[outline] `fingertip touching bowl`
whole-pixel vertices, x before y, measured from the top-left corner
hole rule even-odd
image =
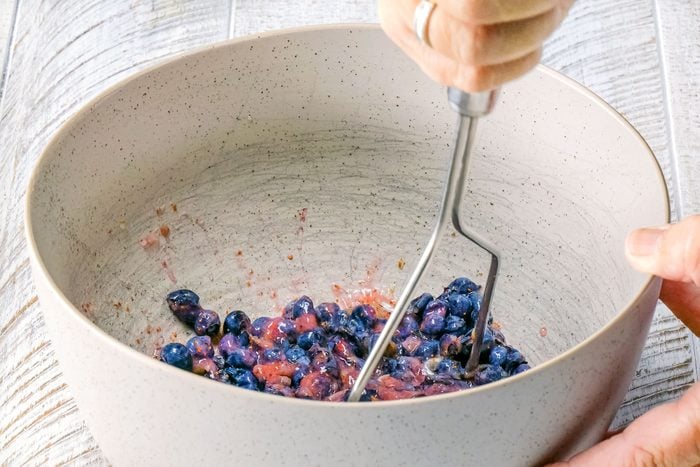
[[[442,88],[432,82],[374,26],[339,25],[290,30],[230,41],[176,57],[123,81],[89,103],[56,134],[38,163],[29,186],[26,225],[36,286],[60,365],[89,427],[110,461],[118,465],[187,465],[205,458],[212,463],[243,465],[418,465],[422,464],[527,465],[567,457],[602,438],[631,381],[652,317],[661,281],[633,271],[625,262],[622,241],[631,228],[667,222],[670,213],[664,180],[651,151],[631,126],[599,99],[575,83],[543,67],[504,88],[494,113],[482,121],[462,217],[498,245],[504,256],[492,311],[509,339],[538,366],[524,374],[469,391],[413,400],[351,404],[304,401],[247,391],[190,374],[151,359],[153,350],[169,340],[185,341],[188,331],[169,314],[162,298],[175,287],[196,289],[207,308],[267,314],[295,295],[306,293],[319,301],[332,300],[340,287],[401,288],[430,233],[450,155],[454,118]],[[434,291],[457,275],[482,278],[489,261],[467,243],[448,236],[422,289]]]

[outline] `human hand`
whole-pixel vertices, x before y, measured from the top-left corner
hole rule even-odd
[[[629,235],[626,244],[627,258],[633,266],[640,271],[660,276],[663,280],[660,298],[695,335],[700,335],[700,214],[685,219],[677,224],[637,230]]]
[[[542,43],[560,24],[574,0],[432,0],[436,5],[428,21],[427,34],[430,46],[421,43],[413,30],[413,15],[419,0],[379,0],[379,14],[384,31],[395,42],[433,79],[445,85],[459,88],[467,92],[483,91],[495,88],[526,73],[539,62]]]
[[[657,407],[637,419],[622,432],[613,436],[566,462],[553,464],[558,467],[611,466],[671,466],[676,467],[700,465],[700,383],[695,383],[680,400]],[[626,251],[629,262],[638,270],[664,278],[661,291],[661,299],[696,335],[700,335],[700,216],[692,216],[674,225],[638,230],[629,235],[626,242]]]

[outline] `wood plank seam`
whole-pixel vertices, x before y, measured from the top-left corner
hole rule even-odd
[[[235,37],[235,24],[237,4],[237,0],[229,0],[229,21],[227,29],[227,39],[231,39]]]
[[[11,50],[14,42],[15,26],[18,18],[19,0],[15,0],[13,3],[13,8],[12,17],[10,21],[10,27],[7,38],[7,45],[4,56],[2,58],[2,72],[0,75],[0,110],[2,107],[2,102],[5,94],[6,78],[9,72],[10,64],[12,56]]]
[[[668,188],[674,190],[675,210],[679,219],[690,213],[685,213],[683,194],[680,185],[680,161],[675,128],[673,122],[674,109],[672,104],[670,84],[667,74],[669,69],[667,57],[664,32],[660,25],[661,17],[659,0],[652,0],[657,40],[657,45],[664,103],[665,125],[667,129],[668,149],[671,162],[670,166],[672,173],[672,187]],[[693,365],[694,379],[697,383],[700,379],[700,339],[687,329],[690,339],[690,347],[695,365]]]

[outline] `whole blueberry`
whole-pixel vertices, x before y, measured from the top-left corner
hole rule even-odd
[[[160,356],[161,360],[168,364],[172,365],[178,368],[191,371],[193,366],[193,361],[192,356],[185,345],[178,343],[168,343],[160,350]]]
[[[427,293],[425,293],[410,301],[408,309],[408,313],[418,314],[418,315],[422,314],[428,304],[433,300],[433,296]]]
[[[462,346],[460,339],[461,338],[457,336],[452,334],[444,334],[440,340],[440,355],[447,357],[448,356],[454,356],[459,354]]]
[[[328,323],[328,330],[333,333],[350,332],[347,327],[348,325],[349,317],[346,311],[341,309],[337,309],[339,310],[333,312],[330,320]]]
[[[404,339],[410,335],[418,331],[419,325],[414,315],[410,315],[406,314],[403,318],[400,323],[394,335],[400,339]]]
[[[226,358],[226,365],[230,367],[239,368],[251,368],[255,365],[257,360],[255,352],[249,349],[245,348],[236,348],[231,351]]]
[[[247,331],[241,331],[241,333],[236,336],[235,336],[241,346],[246,347],[250,346],[250,337]]]
[[[494,365],[501,366],[505,363],[508,351],[506,347],[498,345],[491,349],[489,359],[489,364]]]
[[[469,279],[464,277],[458,277],[451,282],[446,289],[447,292],[455,293],[460,294],[467,294],[474,291],[478,290],[480,287]]]
[[[445,301],[441,299],[435,299],[430,302],[426,307],[424,311],[424,318],[426,314],[438,314],[443,317],[446,317],[447,313],[447,305]]]
[[[211,338],[208,336],[194,336],[187,341],[186,346],[188,350],[193,357],[201,358],[206,357],[213,357],[214,353],[214,349],[212,345]]]
[[[239,342],[235,335],[227,333],[223,335],[218,344],[219,353],[225,358],[235,349],[242,347]]]
[[[293,363],[310,365],[310,359],[306,351],[297,345],[295,345],[286,351],[285,355],[288,361]]]
[[[368,328],[372,326],[377,318],[376,311],[371,305],[363,304],[354,308],[351,314],[351,318],[361,321],[365,324]]]
[[[318,344],[320,341],[320,337],[318,332],[314,331],[309,331],[298,335],[296,341],[298,346],[304,350],[309,350],[314,344]]]
[[[219,341],[218,348],[219,352],[224,358],[228,356],[231,351],[238,348],[245,348],[249,346],[249,336],[247,332],[243,331],[238,335],[228,333],[223,335]]]
[[[423,314],[423,318],[420,327],[421,332],[430,335],[436,335],[443,331],[445,327],[445,319],[447,311],[446,304],[440,300],[433,300],[426,308]]]
[[[285,308],[283,316],[288,319],[292,319],[297,318],[302,315],[315,312],[312,300],[306,296],[302,296],[297,299],[288,303]]]
[[[268,349],[265,349],[262,353],[258,363],[267,363],[279,361],[285,358],[285,353],[281,349],[277,348],[272,348]]]
[[[237,335],[241,333],[241,331],[247,330],[250,328],[251,322],[250,318],[242,311],[238,310],[234,310],[229,313],[225,318],[223,326],[223,333],[231,333]]]
[[[518,365],[511,373],[511,375],[515,375],[526,371],[530,369],[530,366],[526,363],[525,363]]]
[[[463,372],[463,370],[459,362],[449,358],[443,358],[437,366],[436,371],[438,374],[447,376],[453,379],[460,379]]]
[[[183,322],[190,325],[194,325],[200,307],[199,302],[199,296],[191,290],[181,289],[169,293],[166,297],[166,301],[170,309],[177,318]]]
[[[261,337],[271,320],[271,318],[267,317],[260,317],[252,321],[250,330],[250,334],[256,337]]]
[[[445,326],[444,331],[447,333],[457,334],[461,335],[466,333],[467,329],[466,324],[464,319],[458,316],[454,315],[448,315],[445,320]]]
[[[352,337],[359,341],[363,339],[369,335],[370,331],[365,321],[364,321],[353,316],[352,315],[348,321],[347,326],[348,334]]]
[[[215,311],[201,309],[194,323],[194,330],[196,334],[200,336],[205,335],[213,336],[218,334],[220,329],[221,324],[219,316]]]
[[[279,330],[288,336],[291,336],[295,334],[295,328],[296,330],[295,324],[292,320],[288,319],[284,319],[279,322],[278,326]]]
[[[334,313],[336,313],[340,310],[339,306],[335,303],[321,303],[315,308],[316,314],[319,324],[323,325],[324,323],[328,323],[331,319]]]
[[[497,346],[493,333],[490,327],[487,326],[484,331],[483,339],[482,344],[480,350],[480,356],[479,361],[482,363],[488,363],[490,359],[490,354],[492,349]]]
[[[415,351],[414,354],[417,358],[418,357],[425,359],[437,356],[439,353],[439,342],[436,340],[428,340],[421,343]]]
[[[467,297],[469,296],[458,294],[450,294],[447,298],[448,310],[449,314],[458,317],[465,319],[470,319],[473,305],[472,300]]]
[[[388,374],[392,374],[393,372],[397,370],[399,364],[397,359],[393,358],[386,358],[388,359],[383,359],[382,364],[382,373]]]
[[[469,300],[471,309],[470,316],[472,323],[475,323],[478,317],[479,312],[481,308],[481,298],[477,292],[473,292],[469,294],[465,297]]]
[[[475,377],[475,384],[480,385],[486,384],[497,381],[507,376],[506,372],[499,366],[493,365],[485,365],[481,368],[480,368]]]
[[[507,347],[508,351],[503,366],[507,371],[511,372],[520,365],[526,363],[526,361],[523,356],[518,350],[511,347]]]
[[[228,368],[225,370],[228,375],[231,383],[237,386],[246,389],[259,391],[260,385],[257,379],[250,370],[239,368]]]

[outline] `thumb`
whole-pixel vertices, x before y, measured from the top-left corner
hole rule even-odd
[[[633,267],[641,271],[656,275],[668,280],[693,283],[700,287],[700,216],[691,216],[678,223],[652,228],[643,228],[630,233],[626,240],[626,251],[628,259]]]
[[[676,224],[638,230],[633,232],[627,237],[626,250],[628,261],[638,270],[659,276],[665,279],[661,291],[661,299],[688,327],[695,335],[700,335],[700,216],[692,216]]]
[[[640,417],[620,433],[577,455],[567,462],[552,464],[548,467],[575,467],[638,466],[691,467],[700,464],[700,383],[695,383],[681,399],[655,408]]]

